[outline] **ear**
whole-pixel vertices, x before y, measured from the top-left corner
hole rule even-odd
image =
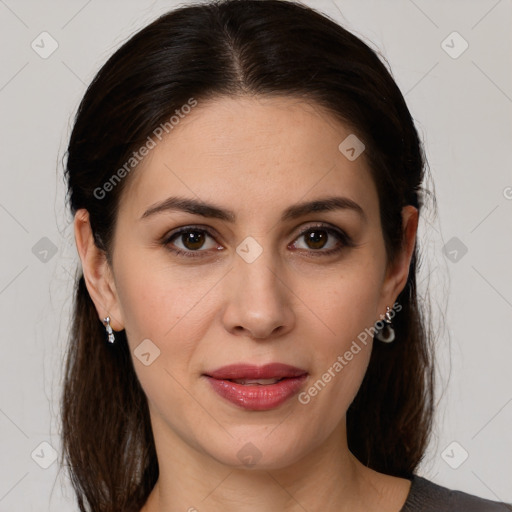
[[[416,238],[418,223],[418,211],[413,205],[407,205],[402,208],[402,217],[403,245],[401,250],[397,255],[394,262],[389,262],[386,272],[386,276],[382,288],[381,314],[385,312],[387,305],[391,308],[398,296],[404,288],[408,278],[410,264],[416,242]]]
[[[106,258],[106,253],[95,245],[89,218],[89,212],[85,209],[78,209],[74,218],[74,229],[76,246],[81,260],[85,283],[88,291],[95,305],[100,321],[109,316],[112,329],[119,331],[124,328],[124,323],[122,314],[120,308],[113,275],[112,270]]]

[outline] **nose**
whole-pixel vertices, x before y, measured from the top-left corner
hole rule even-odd
[[[291,302],[293,294],[286,280],[283,269],[278,266],[270,251],[264,250],[256,260],[249,263],[236,254],[233,268],[224,284],[227,298],[223,312],[222,319],[225,329],[232,334],[243,335],[256,339],[274,338],[282,335],[294,328],[295,316]]]

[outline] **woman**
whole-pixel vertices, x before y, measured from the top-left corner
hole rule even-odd
[[[231,0],[181,8],[161,17],[126,42],[99,71],[80,105],[69,144],[66,174],[82,271],[77,282],[73,328],[63,398],[63,444],[81,511],[349,511],[508,510],[507,506],[443,488],[414,474],[427,446],[433,415],[433,377],[431,339],[427,316],[420,308],[416,292],[418,253],[416,238],[425,162],[420,141],[400,91],[375,53],[356,37],[317,12],[297,4],[275,0]]]

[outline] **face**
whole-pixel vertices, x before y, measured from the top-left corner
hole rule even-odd
[[[378,195],[363,155],[350,161],[337,147],[352,132],[319,107],[289,98],[241,98],[213,99],[198,106],[155,148],[129,178],[121,199],[114,239],[111,281],[114,298],[108,303],[115,329],[125,328],[132,354],[146,354],[133,357],[135,369],[149,402],[156,443],[166,443],[179,453],[195,452],[232,466],[240,466],[247,454],[263,468],[277,468],[292,464],[335,438],[343,438],[346,412],[364,377],[371,351],[372,336],[362,336],[395,301],[407,278],[408,257],[399,268],[388,266],[380,222]],[[259,366],[279,362],[299,369],[294,379],[290,375],[278,384],[230,383],[224,374],[212,380],[215,370],[234,363]]]

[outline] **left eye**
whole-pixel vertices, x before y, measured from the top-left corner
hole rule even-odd
[[[321,252],[328,252],[335,249],[345,241],[342,233],[338,233],[336,230],[324,227],[312,227],[302,232],[296,240],[304,240],[304,244],[301,246],[297,241],[292,244],[294,248],[317,251],[320,249],[325,249]]]

